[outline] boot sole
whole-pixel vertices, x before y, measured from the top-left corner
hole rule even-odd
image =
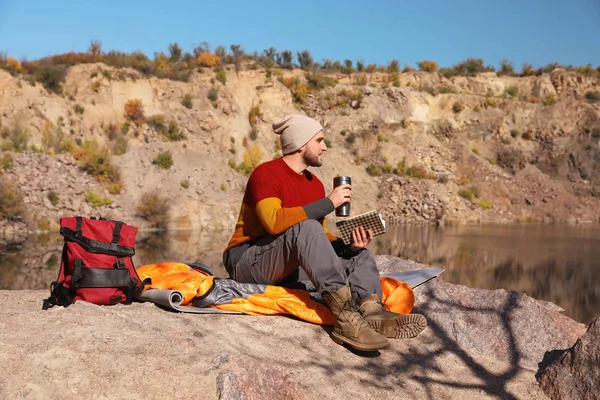
[[[390,320],[367,320],[369,326],[381,334],[389,338],[402,339],[408,339],[416,337],[419,333],[423,331],[427,325],[426,319],[423,315],[417,314],[400,314],[397,318]]]
[[[338,335],[334,332],[332,334],[332,340],[336,343],[341,345],[345,344],[349,345],[357,350],[364,351],[373,351],[389,347],[389,342],[376,345],[367,345],[355,342],[342,336]]]

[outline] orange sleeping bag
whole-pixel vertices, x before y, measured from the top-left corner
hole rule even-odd
[[[312,299],[309,292],[299,289],[292,289],[271,285],[265,285],[265,291],[257,293],[252,293],[245,297],[232,297],[228,303],[222,304],[211,304],[210,307],[214,307],[222,310],[237,311],[247,314],[258,315],[288,314],[309,322],[326,325],[331,325],[335,324],[335,318],[329,309],[322,304]],[[144,291],[153,289],[176,290],[181,292],[184,298],[181,305],[190,305],[195,298],[201,298],[208,294],[217,286],[229,280],[217,278],[206,273],[192,268],[186,264],[175,262],[164,262],[156,264],[147,264],[136,269],[141,281],[151,278],[151,284],[146,285]],[[389,310],[397,313],[406,314],[410,313],[414,305],[414,294],[410,285],[395,279],[387,277],[380,277],[383,295],[383,302]]]

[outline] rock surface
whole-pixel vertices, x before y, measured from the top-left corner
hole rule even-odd
[[[133,398],[273,399],[404,398],[454,398],[469,399],[502,398],[545,399],[535,379],[536,366],[545,352],[572,346],[584,326],[561,315],[556,309],[517,293],[469,289],[433,280],[415,289],[417,311],[425,314],[430,324],[418,337],[408,340],[393,340],[389,349],[371,354],[359,354],[336,344],[329,338],[330,329],[282,316],[195,315],[169,312],[147,303],[106,307],[80,302],[66,308],[57,307],[46,311],[41,310],[42,300],[48,291],[0,291],[3,306],[0,310],[0,364],[0,397],[4,399],[29,398]],[[377,258],[381,270],[407,270],[424,267],[413,262],[382,256]],[[539,336],[541,323],[550,334]]]
[[[600,398],[600,319],[596,319],[589,327],[586,333],[571,348],[564,351],[558,351],[548,352],[536,377],[544,392],[552,399],[572,399],[595,400]]]

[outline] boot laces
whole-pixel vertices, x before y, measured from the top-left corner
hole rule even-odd
[[[378,308],[382,309],[386,311],[390,311],[389,306],[383,303],[379,297],[375,296],[373,296],[373,297]]]
[[[349,321],[353,324],[360,324],[358,325],[367,324],[363,317],[364,312],[361,308],[356,305],[355,301],[352,298],[344,303],[342,310],[347,311],[346,315]]]

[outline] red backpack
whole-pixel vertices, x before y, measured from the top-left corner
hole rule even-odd
[[[62,259],[58,277],[51,285],[51,296],[44,301],[43,310],[56,305],[67,306],[78,300],[82,300],[99,305],[110,305],[120,303],[130,304],[135,295],[141,294],[144,284],[140,279],[133,264],[132,257],[135,253],[135,237],[138,229],[119,221],[111,221],[102,219],[88,218],[78,216],[60,218],[60,232],[65,240],[62,255]]]

